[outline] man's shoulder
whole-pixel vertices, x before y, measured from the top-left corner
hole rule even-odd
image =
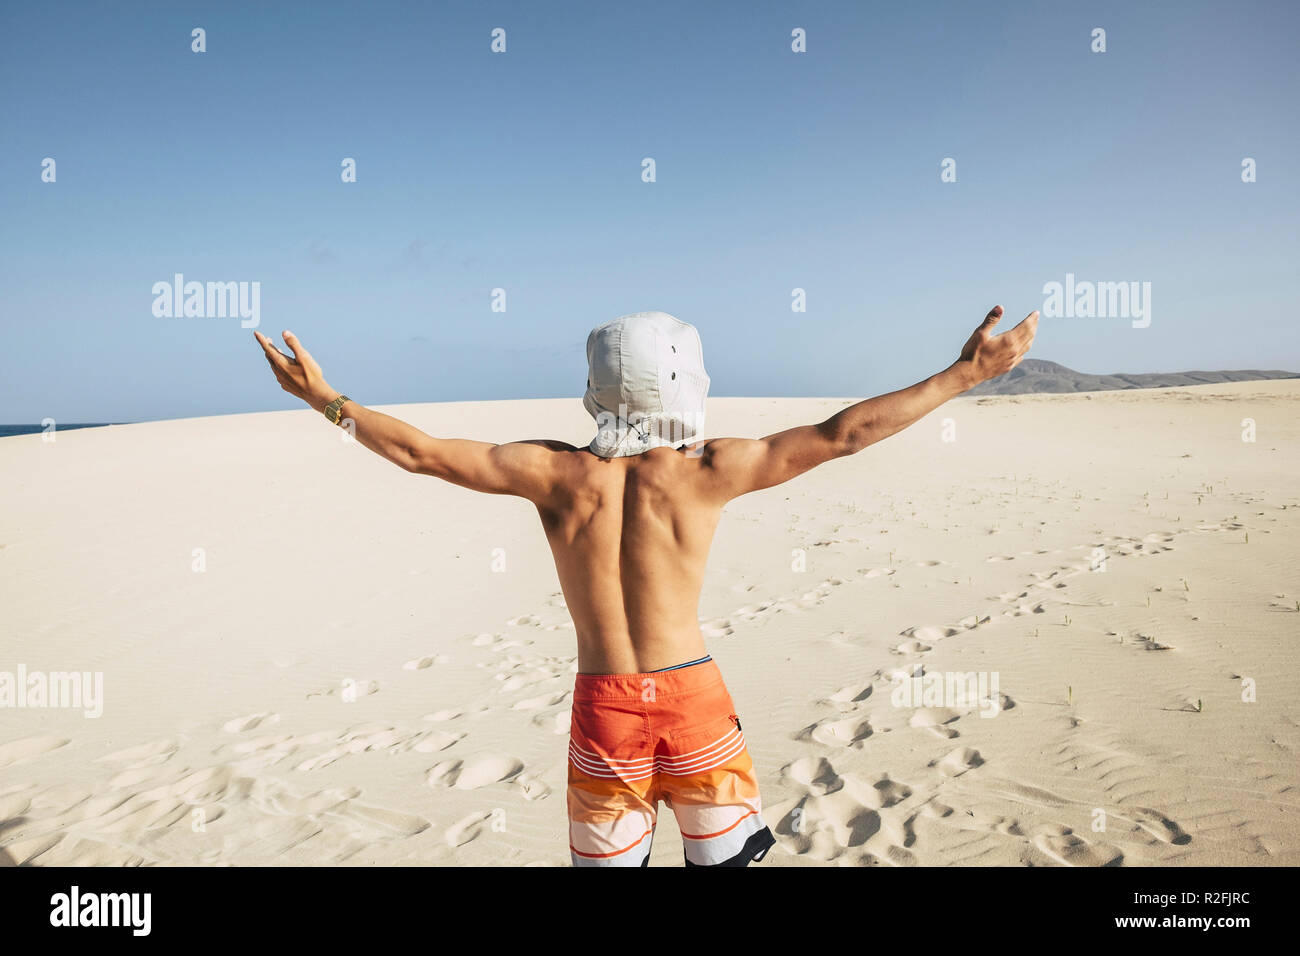
[[[524,445],[537,446],[548,451],[573,453],[587,450],[562,441],[550,439],[530,439],[528,440],[521,440],[509,443],[515,445]]]
[[[762,441],[758,439],[727,437],[719,437],[696,443],[688,448],[688,452],[701,459],[705,465],[714,466],[747,456],[760,453],[764,446]]]

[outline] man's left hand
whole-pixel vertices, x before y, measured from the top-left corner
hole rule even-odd
[[[324,408],[339,394],[325,382],[321,368],[290,331],[286,331],[281,334],[293,357],[284,355],[272,341],[258,331],[253,334],[264,350],[267,359],[282,389],[305,402],[318,412],[323,412]]]

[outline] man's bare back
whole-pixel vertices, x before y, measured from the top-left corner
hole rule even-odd
[[[565,474],[556,497],[537,506],[550,545],[565,598],[576,629],[580,672],[601,674],[640,673],[667,667],[706,653],[698,623],[697,610],[707,557],[724,502],[710,488],[705,457],[692,451],[659,447],[633,457],[603,459],[582,448],[561,452],[555,466]]]
[[[255,333],[282,387],[320,411],[327,410],[352,427],[359,442],[408,471],[433,476],[485,493],[518,495],[534,502],[548,539],[577,636],[579,672],[590,674],[637,674],[672,666],[706,653],[696,614],[708,553],[724,505],[737,496],[784,482],[826,461],[851,454],[898,431],[978,383],[1009,371],[1024,357],[1035,335],[1037,312],[1003,335],[991,334],[1002,313],[996,306],[966,343],[958,360],[945,370],[909,388],[860,402],[819,423],[801,426],[759,439],[719,438],[675,448],[659,447],[628,457],[605,458],[565,443],[541,440],[497,444],[429,436],[410,425],[346,399],[326,383],[318,365],[288,331],[283,336],[295,357],[284,356],[262,333]]]

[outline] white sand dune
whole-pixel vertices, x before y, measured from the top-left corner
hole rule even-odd
[[[1126,392],[958,399],[884,444],[728,506],[719,529],[699,616],[737,702],[779,845],[762,865],[1300,864],[1300,545],[1300,382],[1274,381]],[[563,784],[574,635],[532,506],[401,473],[307,411],[165,422],[0,439],[0,578],[4,583],[0,670],[103,672],[103,716],[50,708],[0,709],[0,861],[42,864],[568,864]],[[435,434],[497,440],[550,437],[585,443],[590,423],[576,400],[407,406],[391,410]],[[712,399],[708,433],[756,436],[827,416],[843,400]],[[896,707],[894,674],[997,673],[991,707],[937,700]],[[670,812],[662,814],[651,864],[681,865],[681,851]],[[1254,419],[1257,441],[1242,442],[1244,418]]]

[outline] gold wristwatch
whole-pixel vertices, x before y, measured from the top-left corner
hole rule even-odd
[[[341,408],[350,400],[348,396],[340,394],[323,409],[324,416],[332,423],[337,425],[341,425]]]

